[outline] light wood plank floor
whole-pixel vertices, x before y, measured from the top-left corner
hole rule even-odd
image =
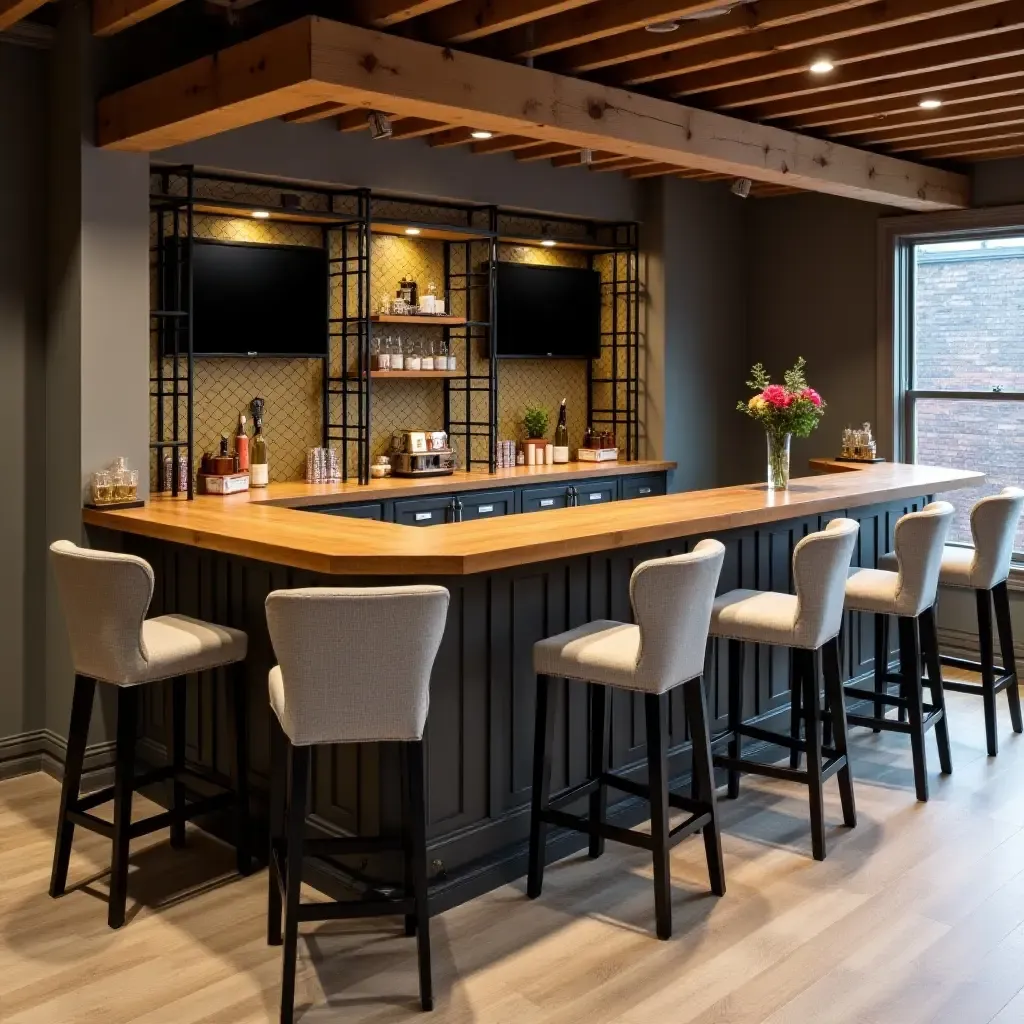
[[[1002,701],[999,758],[986,758],[980,699],[950,696],[955,775],[939,777],[933,738],[929,737],[932,801],[922,806],[914,800],[908,744],[903,737],[853,731],[860,826],[843,830],[835,784],[828,784],[829,858],[812,862],[803,789],[747,779],[738,802],[723,801],[728,896],[709,896],[700,839],[683,842],[673,853],[675,938],[666,944],[654,939],[652,893],[646,856],[614,847],[597,863],[578,856],[549,869],[543,899],[530,903],[520,882],[446,914],[433,921],[436,1009],[431,1019],[417,1012],[414,943],[400,936],[397,921],[305,926],[297,1000],[303,1023],[433,1021],[439,1024],[941,1024],[1024,1023],[1024,738],[1011,734]],[[193,830],[189,850],[175,853],[157,836],[134,846],[129,925],[116,934],[106,929],[104,896],[109,844],[79,830],[71,870],[72,882],[87,882],[57,902],[46,896],[58,786],[37,774],[0,785],[0,1021],[10,1024],[256,1024],[277,1021],[279,953],[264,945],[266,873],[241,881],[231,876],[232,853]]]

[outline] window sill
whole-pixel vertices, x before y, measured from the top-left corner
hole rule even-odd
[[[1014,564],[1011,568],[1008,580],[1008,588],[1013,591],[1024,593],[1024,564]]]

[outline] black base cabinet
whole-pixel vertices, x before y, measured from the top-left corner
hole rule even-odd
[[[242,628],[249,634],[248,678],[251,685],[251,786],[257,823],[265,819],[269,764],[268,672],[275,663],[263,610],[267,592],[279,588],[325,585],[375,586],[384,583],[432,583],[446,586],[453,595],[446,630],[434,670],[426,738],[432,910],[440,911],[523,875],[526,869],[535,694],[531,647],[537,640],[596,618],[630,620],[629,583],[632,570],[641,560],[688,551],[703,535],[459,577],[330,577],[134,536],[109,537],[96,530],[94,546],[120,548],[145,557],[154,567],[157,583],[150,614],[178,612]],[[322,834],[380,834],[399,828],[401,804],[398,751],[383,744],[318,750],[312,782],[312,819]],[[853,563],[870,567],[889,548],[896,519],[926,502],[925,498],[794,519],[718,535],[727,549],[719,590],[743,587],[791,592],[791,551],[800,538],[844,513],[862,524]],[[198,709],[189,723],[188,758],[201,765],[230,772],[231,747],[221,671],[189,678],[189,706]],[[745,653],[743,719],[760,718],[771,728],[788,731],[789,659],[785,650],[753,646]],[[558,722],[552,785],[556,790],[585,780],[588,761],[588,691],[586,686],[556,684],[554,698]],[[613,768],[641,780],[644,768],[645,732],[642,698],[617,691],[611,701],[611,756]],[[864,676],[874,665],[873,615],[848,614],[843,637],[844,677]],[[723,731],[727,721],[727,669],[724,646],[708,646],[705,677],[712,730]],[[157,762],[162,758],[164,699],[159,687],[146,687],[140,757]],[[683,786],[691,763],[682,696],[673,694],[670,707],[671,776]],[[348,873],[375,884],[400,881],[400,868],[380,855],[347,864]],[[626,796],[611,808],[612,820],[627,827],[646,819],[646,805]],[[335,897],[350,890],[341,871],[309,880]],[[552,831],[549,858],[578,849],[582,838]],[[386,663],[389,637],[369,634],[365,639]],[[344,662],[338,662],[338,686],[344,686]]]

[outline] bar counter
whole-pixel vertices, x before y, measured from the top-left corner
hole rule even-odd
[[[242,628],[250,635],[247,675],[252,686],[251,765],[254,827],[263,828],[269,768],[267,673],[275,662],[263,613],[266,595],[275,588],[427,582],[445,585],[452,594],[448,622],[431,681],[431,705],[426,734],[429,856],[432,866],[432,913],[454,905],[525,874],[535,690],[531,648],[537,640],[594,619],[630,619],[629,582],[632,569],[643,559],[686,551],[703,536],[718,536],[727,548],[719,589],[740,587],[791,592],[791,553],[800,538],[840,515],[862,524],[853,563],[869,567],[890,547],[895,521],[935,495],[983,483],[982,473],[884,463],[833,473],[825,459],[818,475],[794,479],[785,493],[770,494],[762,483],[421,528],[316,513],[317,508],[396,492],[417,494],[417,482],[389,481],[364,487],[285,485],[230,498],[202,497],[192,503],[158,498],[143,509],[84,513],[94,546],[127,550],[149,560],[158,580],[150,614],[180,612]],[[401,805],[397,751],[386,745],[326,748],[316,754],[312,791],[312,819],[321,834],[376,834],[398,828]],[[788,730],[789,654],[784,649],[752,648],[745,657],[744,718]],[[586,779],[589,698],[586,686],[556,686],[557,723],[552,786],[556,790]],[[189,759],[216,769],[231,763],[219,672],[190,680],[198,715],[190,724]],[[616,691],[611,702],[613,767],[641,780],[645,738],[642,698]],[[342,896],[353,885],[385,886],[399,878],[399,865],[372,855],[307,879],[330,894]],[[873,616],[849,615],[843,634],[844,676],[860,677],[873,667]],[[665,463],[554,467],[561,480],[621,476],[609,493],[625,495],[627,474],[665,473]],[[712,731],[725,729],[727,686],[725,659],[710,643],[705,674]],[[670,770],[676,785],[686,786],[691,755],[680,693],[671,697]],[[163,700],[146,693],[140,755],[160,764],[163,757]],[[472,477],[472,487],[492,489],[552,480],[552,466]],[[628,796],[609,808],[610,820],[626,827],[647,819],[648,807]],[[579,848],[580,837],[554,831],[549,840],[549,860]],[[430,481],[431,494],[469,489],[459,477]],[[364,639],[386,665],[390,636],[373,633]],[[344,665],[339,663],[338,686],[344,686]]]

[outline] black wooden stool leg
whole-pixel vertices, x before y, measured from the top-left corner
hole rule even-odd
[[[729,757],[737,761],[742,755],[742,739],[738,731],[742,723],[743,688],[742,684],[743,674],[743,659],[744,645],[739,641],[729,639],[728,644],[728,725],[731,735],[729,742]],[[727,774],[727,794],[730,799],[735,799],[739,796],[740,774],[738,770],[730,768]]]
[[[67,817],[68,811],[76,805],[79,795],[95,688],[95,680],[80,675],[76,676],[62,786],[54,855],[49,892],[50,896],[56,898],[62,896],[65,892],[75,826]]]
[[[180,775],[185,766],[186,740],[186,677],[179,677],[169,682],[170,694],[170,705],[167,725],[168,749],[174,774],[172,782],[172,808],[174,815],[170,829],[170,840],[172,848],[183,848],[186,844],[186,796],[185,787]]]
[[[824,860],[826,855],[825,841],[822,766],[819,673],[820,654],[816,651],[799,650],[793,653],[803,662],[801,674],[804,684],[805,730],[807,753],[807,774],[812,837],[812,852],[815,860]]]
[[[126,686],[118,689],[113,820],[113,847],[108,914],[108,925],[115,930],[124,924],[126,911],[132,803],[134,788],[135,749],[138,718],[138,687]]]
[[[554,710],[551,706],[550,678],[540,674],[537,678],[537,687],[534,746],[532,802],[530,832],[529,869],[527,893],[531,900],[539,897],[542,891],[545,862],[547,826],[541,817],[548,808],[550,790],[552,749],[554,737]]]
[[[984,708],[987,748],[989,756],[995,756],[998,752],[998,741],[992,620],[992,594],[986,590],[976,590],[976,597],[980,658],[982,669],[982,693]]]
[[[917,618],[899,617],[901,675],[904,695],[907,700],[916,794],[919,801],[927,801],[929,795],[923,714],[923,698],[920,665],[918,625]]]
[[[421,1004],[423,1011],[431,1011],[433,1007],[428,892],[424,744],[420,741],[407,744],[409,803],[411,822],[412,871],[415,908],[418,962]]]
[[[848,763],[837,772],[837,777],[845,825],[851,828],[856,826],[857,821],[852,771],[849,761],[846,711],[844,694],[841,676],[841,667],[838,641],[834,639],[826,644],[823,650],[823,664],[825,685],[832,728],[832,744],[837,756],[846,756]]]
[[[886,679],[888,668],[888,616],[880,614],[875,614],[874,619],[874,689],[876,693],[882,694],[886,693],[888,686]],[[882,701],[875,701],[873,712],[875,720],[885,717],[886,706]],[[876,726],[871,730],[876,734],[881,732],[881,728]]]
[[[285,841],[285,823],[288,763],[287,740],[275,713],[270,711],[270,724],[269,867],[267,938],[268,945],[274,946],[282,944],[282,899],[277,864],[284,865],[283,852]]]
[[[252,855],[250,831],[249,756],[248,687],[244,663],[240,663],[228,669],[230,677],[229,683],[230,709],[235,757],[235,833],[237,869],[240,875],[247,876],[252,873]]]
[[[310,758],[310,748],[306,746],[297,747],[288,743],[291,781],[286,821],[287,833],[285,855],[286,892],[284,914],[283,955],[283,973],[281,997],[281,1024],[292,1024],[294,1017],[294,1001],[297,964],[298,917],[302,876],[305,826]]]
[[[408,743],[399,743],[399,749],[403,851],[404,887],[406,899],[415,900],[415,872],[414,868],[415,848],[415,838],[413,830],[413,813],[410,801],[410,771]],[[416,936],[416,912],[405,914],[404,928],[406,937]]]
[[[800,741],[803,710],[802,705],[802,680],[800,676],[798,659],[791,655],[791,666],[790,671],[791,693],[790,738],[795,742]],[[801,762],[801,752],[796,749],[791,749],[789,759],[789,765],[791,769],[798,770]]]
[[[1003,667],[1005,672],[1012,676],[1006,687],[1013,731],[1018,734],[1024,732],[1015,655],[1007,583],[1003,581],[994,587],[992,593]]]
[[[928,681],[932,705],[942,713],[935,721],[935,731],[940,763],[940,769],[943,774],[951,774],[953,769],[948,723],[941,670],[940,655],[935,610],[935,606],[925,610],[920,617],[920,632],[923,657],[927,666]]]
[[[669,840],[667,695],[645,694],[645,709],[647,739],[648,777],[650,790],[651,822],[655,896],[656,931],[659,939],[668,940],[672,933],[671,884],[669,860]]]
[[[726,890],[724,866],[715,792],[706,697],[702,679],[698,678],[684,685],[684,696],[686,713],[692,745],[692,769],[694,781],[695,800],[709,806],[713,821],[702,830],[704,840],[711,888],[714,895],[723,896]]]
[[[589,684],[591,700],[590,764],[589,774],[591,779],[600,779],[609,771],[609,733],[610,717],[608,713],[608,705],[611,698],[607,687],[597,684]],[[600,829],[606,819],[607,788],[602,781],[589,800],[589,817],[591,828],[589,843],[589,856],[595,859],[604,853],[605,841]]]

